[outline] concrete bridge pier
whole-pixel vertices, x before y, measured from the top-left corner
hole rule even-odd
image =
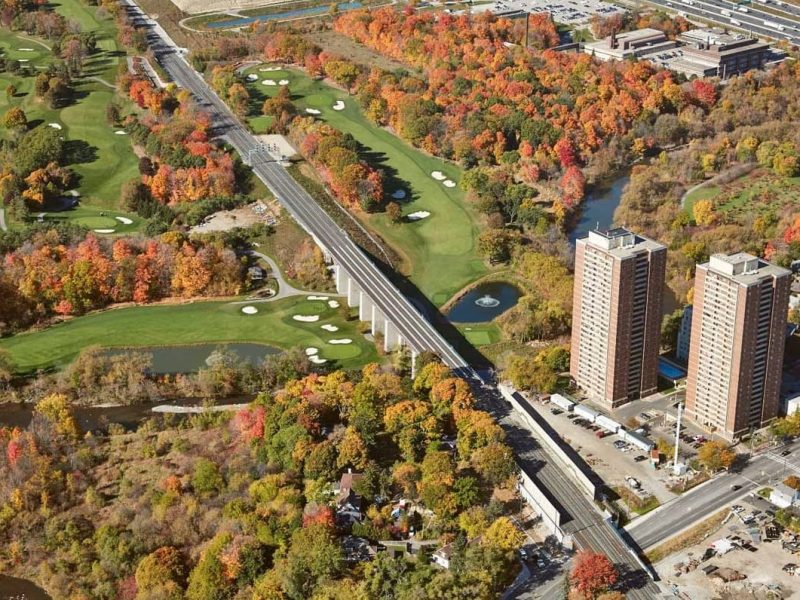
[[[348,277],[347,282],[346,290],[347,302],[350,307],[359,306],[359,301],[363,294],[361,290],[353,279]]]

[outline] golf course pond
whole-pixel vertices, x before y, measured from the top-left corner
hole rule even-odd
[[[223,348],[236,354],[240,359],[248,362],[253,365],[257,365],[268,355],[280,353],[281,349],[266,345],[253,343],[230,343],[226,344],[206,344],[108,349],[105,354],[114,355],[132,352],[151,354],[152,358],[152,372],[157,375],[195,372],[199,369],[208,366],[207,360],[214,351]]]
[[[488,282],[477,285],[462,296],[447,313],[448,319],[454,323],[478,323],[487,322],[492,320],[515,305],[523,293],[515,286],[506,282]]]

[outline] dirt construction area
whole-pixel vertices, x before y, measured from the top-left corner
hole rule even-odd
[[[258,201],[236,209],[216,212],[206,217],[202,223],[192,228],[191,233],[223,232],[238,228],[246,228],[259,223],[263,223],[267,225],[276,225],[280,212],[280,206],[274,201]]]
[[[759,501],[754,502],[744,501],[728,517],[727,522],[703,541],[656,564],[655,567],[665,584],[671,588],[676,597],[694,600],[727,600],[800,598],[800,567],[794,575],[792,566],[800,563],[800,559],[790,545],[797,542],[786,542],[794,537],[785,532],[776,533],[775,538],[768,542],[766,533],[772,520],[766,516],[767,503]],[[759,513],[749,526],[744,524],[740,515],[749,517],[754,510]]]
[[[171,0],[183,12],[191,15],[204,13],[256,8],[276,4],[280,4],[282,0]]]

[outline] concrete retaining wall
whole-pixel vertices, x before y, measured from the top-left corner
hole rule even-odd
[[[563,465],[589,496],[593,499],[597,496],[597,487],[595,483],[566,451],[561,445],[565,443],[556,437],[555,433],[518,392],[509,386],[501,384],[498,388],[505,399],[510,402],[513,408],[520,413],[544,445],[559,458]]]
[[[520,468],[519,479],[519,489],[521,494],[527,502],[533,506],[541,516],[544,524],[550,533],[554,535],[561,544],[564,538],[564,534],[560,527],[560,523],[561,517],[560,513],[531,478]]]

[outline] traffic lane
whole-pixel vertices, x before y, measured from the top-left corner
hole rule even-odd
[[[635,520],[627,530],[629,535],[641,548],[645,549],[691,525],[695,522],[750,494],[770,481],[782,468],[782,464],[772,460],[767,456],[763,455],[756,458],[739,473],[730,473],[717,478],[714,483],[707,484],[701,488],[689,492],[671,503],[669,509],[642,521],[638,525]],[[792,451],[798,448],[798,441],[786,447]]]

